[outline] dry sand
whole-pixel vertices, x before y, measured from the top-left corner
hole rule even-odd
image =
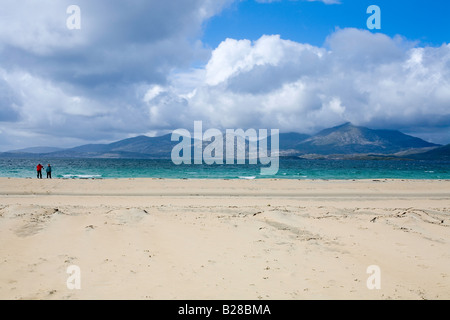
[[[0,178],[0,299],[450,299],[450,181],[381,180],[375,181],[247,180],[171,180],[149,179],[89,180],[41,180]],[[79,265],[81,272],[81,290],[70,290],[65,283],[70,275],[66,272],[70,265]],[[369,290],[366,282],[370,275],[366,269],[372,265],[379,266],[381,273],[381,289]]]

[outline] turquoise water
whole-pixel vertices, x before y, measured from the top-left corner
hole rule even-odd
[[[276,176],[260,176],[260,165],[184,165],[176,166],[169,160],[141,160],[117,159],[0,159],[0,177],[36,178],[35,166],[40,162],[46,167],[49,162],[53,166],[53,178],[141,178],[148,177],[152,178],[217,179],[258,179],[262,178],[297,179],[450,179],[450,161],[420,161],[370,160],[305,160],[290,158],[280,158],[280,167]],[[43,177],[47,176],[43,171]]]

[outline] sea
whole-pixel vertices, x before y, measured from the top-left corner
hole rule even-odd
[[[325,179],[425,179],[450,179],[450,161],[416,161],[394,160],[308,160],[296,158],[285,158],[281,157],[278,173],[274,175],[261,175],[261,164],[253,165],[249,164],[241,165],[208,165],[204,164],[176,165],[170,160],[94,159],[12,159],[0,158],[0,177],[23,178],[36,178],[36,166],[39,162],[46,167],[49,162],[53,169],[52,178],[71,179],[101,179],[134,178],[194,179]],[[45,168],[42,176],[45,178]]]

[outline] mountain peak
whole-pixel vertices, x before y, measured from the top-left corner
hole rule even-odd
[[[425,141],[402,133],[396,130],[376,130],[354,125],[348,122],[341,125],[331,128],[323,130],[299,145],[298,149],[306,153],[312,153],[333,154],[372,153],[388,154],[410,149],[432,147],[436,145]]]
[[[348,122],[337,126],[325,129],[319,132],[316,136],[325,136],[331,134],[335,132],[347,131],[351,129],[356,129],[361,127],[354,126],[351,122]]]
[[[350,122],[346,122],[346,123],[339,125],[333,128],[339,129],[338,128],[354,127],[357,127],[355,126]]]

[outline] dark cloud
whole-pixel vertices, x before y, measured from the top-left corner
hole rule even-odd
[[[20,117],[20,116],[16,109],[11,107],[12,106],[4,105],[0,105],[0,122],[15,122],[19,121]]]
[[[116,83],[129,83],[141,81],[152,83],[163,83],[172,68],[188,66],[196,54],[197,47],[192,43],[200,31],[204,20],[219,10],[226,1],[184,0],[174,1],[149,1],[133,0],[125,2],[114,2],[103,0],[91,1],[81,0],[76,3],[81,9],[81,30],[68,30],[64,21],[69,16],[65,10],[72,1],[42,1],[40,7],[31,1],[8,2],[4,9],[17,20],[11,25],[6,24],[0,25],[4,31],[0,36],[3,48],[0,52],[2,67],[8,70],[20,68],[52,80],[66,82],[84,89]]]
[[[22,103],[19,97],[4,79],[3,81],[0,76],[0,122],[16,122],[20,120],[20,115],[19,108]]]
[[[3,0],[0,15],[0,115],[3,150],[29,146],[30,137],[39,145],[72,146],[80,143],[113,140],[139,134],[163,132],[181,127],[190,128],[195,120],[205,120],[205,126],[221,128],[278,128],[284,132],[292,131],[313,133],[323,128],[349,121],[357,124],[416,132],[437,142],[448,142],[449,123],[450,83],[450,46],[434,47],[417,47],[407,40],[355,29],[344,29],[331,33],[322,48],[285,40],[267,34],[256,41],[227,39],[211,52],[205,49],[199,40],[204,22],[234,0],[127,1],[87,0],[76,1],[81,9],[81,30],[66,29],[67,8],[73,1],[35,0]],[[193,62],[201,59],[200,67],[192,68]],[[23,145],[6,146],[5,142]]]
[[[149,87],[155,84],[167,85],[169,76],[174,69],[188,68],[198,57],[204,57],[206,50],[198,40],[204,22],[234,0],[183,0],[175,1],[143,0],[119,1],[97,0],[80,0],[75,3],[81,10],[81,30],[70,30],[65,26],[68,15],[65,10],[74,2],[69,0],[17,1],[3,0],[0,15],[0,76],[3,71],[6,84],[12,89],[0,96],[0,121],[21,121],[14,128],[2,127],[2,135],[35,135],[36,139],[56,135],[67,141],[98,140],[107,136],[112,139],[132,132],[143,133],[150,131],[148,106],[143,104],[142,99]],[[9,141],[23,141],[13,138]]]

